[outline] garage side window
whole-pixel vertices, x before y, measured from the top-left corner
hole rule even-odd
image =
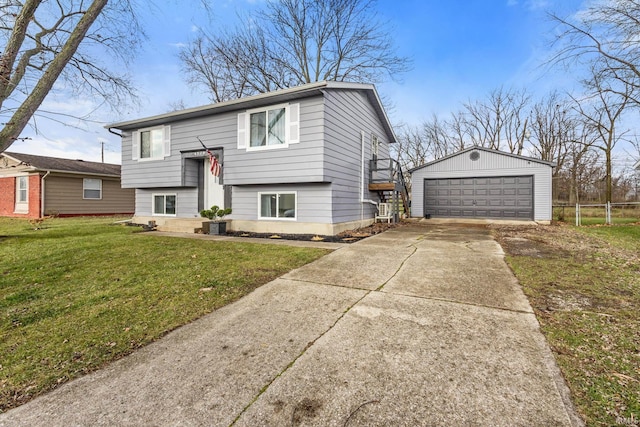
[[[259,193],[259,219],[281,219],[294,220],[297,218],[296,214],[297,194],[294,192],[290,192],[286,193]]]

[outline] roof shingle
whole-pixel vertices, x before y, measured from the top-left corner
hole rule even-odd
[[[120,176],[121,172],[121,166],[116,164],[103,163],[86,161],[57,158],[10,152],[3,152],[8,156],[31,166],[39,170],[48,170],[64,172],[70,172],[91,174],[100,175]]]

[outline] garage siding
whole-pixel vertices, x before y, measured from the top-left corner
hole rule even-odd
[[[424,183],[426,179],[479,178],[514,177],[529,176],[533,177],[533,219],[537,221],[550,221],[552,217],[552,200],[551,196],[552,178],[552,168],[549,163],[538,160],[509,154],[482,148],[464,150],[447,158],[432,162],[411,171],[412,190],[411,188],[412,217],[424,218]],[[481,155],[475,160],[471,160],[471,151],[477,151]]]

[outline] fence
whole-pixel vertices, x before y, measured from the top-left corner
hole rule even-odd
[[[568,205],[554,205],[554,219],[562,221],[569,221],[569,217],[575,217],[575,226],[601,224],[619,224],[640,222],[640,202],[629,202],[627,203],[584,204]]]

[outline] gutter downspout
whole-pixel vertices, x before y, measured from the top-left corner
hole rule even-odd
[[[361,203],[368,203],[372,204],[377,207],[378,203],[372,200],[368,199],[364,199],[365,183],[365,132],[361,130],[361,187],[360,192],[361,214],[361,221],[364,220],[364,207]]]
[[[40,187],[41,195],[41,208],[40,217],[44,217],[45,207],[45,178],[52,172],[49,170],[42,176],[41,181],[41,189]]]

